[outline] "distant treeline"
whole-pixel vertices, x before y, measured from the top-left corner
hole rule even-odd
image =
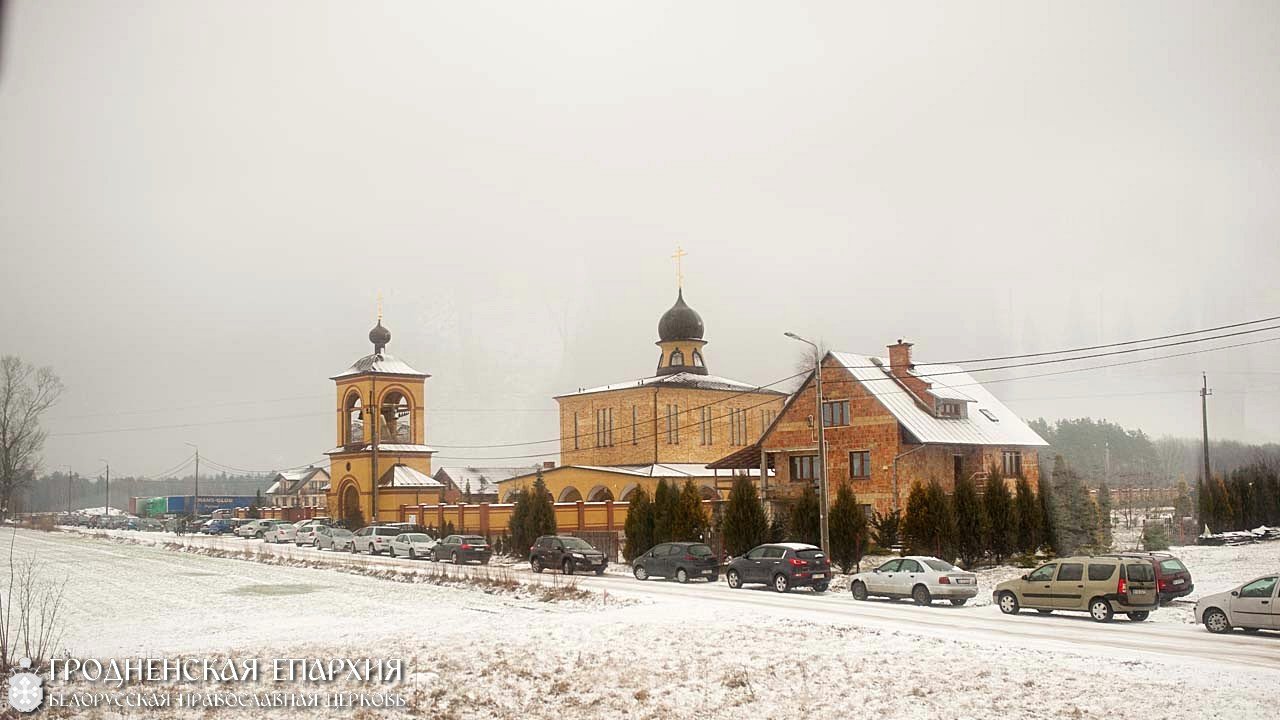
[[[40,476],[19,500],[21,512],[67,511],[69,491],[71,510],[103,506],[105,488],[103,480],[73,475],[68,484],[68,474],[60,472]],[[193,494],[195,485],[194,474],[181,478],[153,479],[129,477],[112,477],[110,481],[110,506],[127,511],[130,497],[149,497]],[[223,495],[252,496],[267,489],[272,483],[272,478],[258,475],[233,476],[224,474],[206,476],[202,473],[199,483],[201,496]]]
[[[1140,430],[1129,430],[1118,424],[1090,418],[1060,419],[1051,423],[1042,418],[1029,422],[1030,426],[1050,444],[1050,449],[1040,453],[1043,475],[1051,475],[1054,455],[1061,455],[1069,467],[1092,484],[1106,477],[1112,488],[1129,486],[1150,487],[1174,486],[1182,478],[1192,485],[1203,474],[1202,443],[1195,438],[1162,437],[1154,440]],[[1211,471],[1215,475],[1227,476],[1239,469],[1256,465],[1280,469],[1280,444],[1272,443],[1253,445],[1232,441],[1210,440]]]

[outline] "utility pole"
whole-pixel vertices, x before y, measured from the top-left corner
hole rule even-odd
[[[198,516],[199,500],[199,462],[200,458],[198,445],[188,442],[186,444],[195,449],[195,468],[193,506],[193,510],[192,514]]]
[[[105,465],[105,485],[104,514],[108,520],[110,517],[109,490],[110,470],[109,462],[105,459],[100,459]]]
[[[72,498],[72,471],[68,465],[67,472],[68,485],[67,488],[67,510],[68,516],[71,512]]]
[[[1207,386],[1207,376],[1202,370],[1202,388],[1200,392],[1202,400],[1202,415],[1204,480],[1206,488],[1211,481],[1210,470],[1209,447],[1209,438],[1207,428],[1207,397],[1213,393]]]
[[[820,349],[816,344],[790,332],[785,332],[785,336],[809,345],[813,348],[815,360],[814,372],[816,397],[815,401],[816,417],[818,429],[818,461],[820,508],[820,542],[823,552],[830,558],[829,533],[829,508],[828,485],[826,465],[825,426],[822,403],[822,357]]]

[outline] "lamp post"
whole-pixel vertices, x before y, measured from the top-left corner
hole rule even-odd
[[[198,516],[199,486],[199,450],[197,445],[189,442],[184,444],[194,448],[195,452],[194,488],[193,503],[193,515]]]
[[[784,332],[785,337],[807,344],[813,348],[815,359],[815,382],[816,397],[815,404],[818,427],[818,463],[820,498],[820,541],[823,552],[830,558],[829,539],[829,504],[826,462],[825,425],[822,410],[822,357],[816,344],[790,332]]]

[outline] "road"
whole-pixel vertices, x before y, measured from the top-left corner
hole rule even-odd
[[[620,598],[628,598],[680,608],[690,603],[717,607],[716,613],[761,613],[768,617],[813,620],[993,645],[1053,648],[1114,659],[1119,656],[1280,670],[1280,634],[1216,636],[1190,624],[1162,622],[1133,623],[1122,618],[1108,624],[1097,624],[1082,614],[1055,614],[1047,617],[1029,613],[1006,617],[994,605],[955,607],[946,604],[922,608],[906,602],[876,601],[856,602],[846,593],[815,594],[803,589],[783,595],[764,588],[729,589],[723,581],[713,584],[694,582],[686,585],[658,580],[641,582],[619,571],[600,576],[574,575],[578,586]],[[336,567],[353,563],[373,567],[393,567],[405,570],[447,568],[447,573],[460,575],[495,571],[496,567],[454,566],[398,558],[361,556],[227,537],[186,537],[179,539],[167,534],[112,532],[131,541],[160,545],[168,541],[229,550],[254,550]],[[143,553],[130,544],[121,544],[71,533],[33,534],[32,542],[62,550],[91,544],[101,551],[137,557],[151,572],[182,564],[177,558],[190,556],[153,547]],[[533,574],[524,564],[503,569],[524,582],[545,583],[562,581],[558,573]],[[250,573],[256,578],[287,572],[292,579],[309,569],[261,565]],[[207,563],[235,563],[244,561],[202,558]]]

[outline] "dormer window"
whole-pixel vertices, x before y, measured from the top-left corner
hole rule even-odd
[[[958,418],[962,416],[962,412],[961,403],[945,401],[937,403],[937,414],[939,417],[952,418]]]

